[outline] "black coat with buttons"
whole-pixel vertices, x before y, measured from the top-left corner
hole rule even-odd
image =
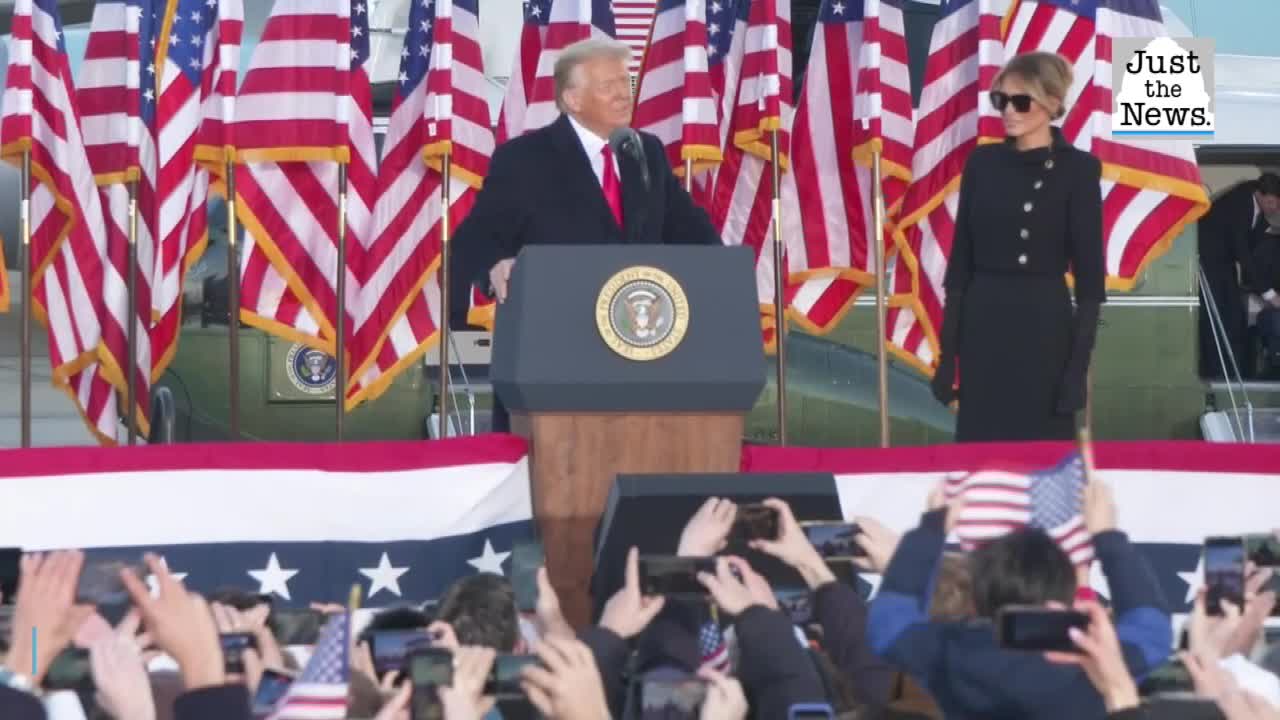
[[[1095,339],[1100,305],[1105,301],[1105,272],[1099,159],[1086,152],[1075,149],[1055,127],[1051,146],[1020,152],[1011,140],[977,147],[968,159],[962,178],[955,230],[945,279],[946,301],[941,340],[943,350],[933,388],[941,400],[950,401],[953,387],[960,401],[956,440],[961,441],[1067,440],[1074,436],[1074,413],[1085,406],[1088,366]],[[1067,274],[1073,275],[1076,309],[1072,306]]]

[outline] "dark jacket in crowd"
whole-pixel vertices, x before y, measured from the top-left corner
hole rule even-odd
[[[1082,670],[1076,667],[1051,664],[1038,653],[1009,651],[999,648],[990,621],[965,622],[930,622],[927,614],[932,590],[932,578],[945,542],[945,510],[926,513],[919,527],[905,534],[885,575],[878,596],[872,601],[869,616],[869,635],[873,650],[913,676],[930,692],[948,719],[1083,720],[1106,717],[1103,701]],[[1092,538],[1110,588],[1117,630],[1127,666],[1138,679],[1163,662],[1172,652],[1171,618],[1153,571],[1120,531],[1107,531]]]
[[[867,604],[860,594],[847,583],[836,581],[820,586],[813,594],[813,616],[823,630],[823,648],[834,664],[852,684],[858,701],[863,704],[875,707],[883,707],[889,703],[897,670],[873,653],[867,638]]]
[[[745,609],[733,622],[738,644],[738,663],[735,674],[749,699],[753,719],[764,720],[787,717],[789,708],[795,704],[822,704],[829,703],[822,680],[809,650],[798,642],[790,618],[785,613],[757,605]],[[696,672],[701,663],[699,632],[709,616],[704,605],[669,598],[662,611],[639,638],[637,670],[641,673],[654,669],[675,667],[690,673]]]
[[[185,692],[175,700],[173,716],[175,720],[251,720],[248,695],[244,685],[223,685]],[[0,687],[0,718],[7,720],[48,720],[41,700],[33,695],[8,688]]]

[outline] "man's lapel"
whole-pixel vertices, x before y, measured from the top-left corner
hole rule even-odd
[[[582,144],[569,120],[567,115],[562,114],[553,124],[552,137],[564,161],[564,175],[570,186],[564,189],[570,196],[583,198],[585,214],[595,215],[602,221],[613,222],[613,215],[604,197],[600,182],[596,177]]]

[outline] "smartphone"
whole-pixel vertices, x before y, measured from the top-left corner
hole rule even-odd
[[[700,572],[716,573],[715,557],[641,556],[638,563],[641,583],[641,593],[645,595],[686,595],[705,596],[708,590],[698,581],[696,575]]]
[[[644,680],[641,690],[641,720],[698,720],[707,690],[706,681],[693,675],[679,678]]]
[[[267,623],[281,646],[302,645],[313,645],[318,642],[320,631],[329,617],[321,611],[308,608],[272,608]]]
[[[743,545],[753,540],[777,540],[779,532],[779,514],[776,509],[762,504],[743,504],[738,507],[734,522],[729,535],[729,542],[736,545]]]
[[[425,628],[418,629],[377,631],[370,634],[368,638],[375,671],[380,678],[388,673],[404,670],[407,659],[413,650],[432,646],[432,638]]]
[[[532,613],[536,610],[538,595],[537,571],[545,562],[544,548],[541,542],[533,540],[516,543],[512,550],[512,571],[511,578],[517,610],[521,613]]]
[[[1194,693],[1194,684],[1189,672],[1184,664],[1178,660],[1173,660],[1153,669],[1139,684],[1139,693],[1143,696]]]
[[[49,691],[67,690],[82,691],[91,691],[95,688],[90,662],[90,655],[88,649],[71,646],[65,649],[52,661],[41,687]]]
[[[520,685],[521,679],[521,671],[526,665],[537,664],[540,660],[534,655],[509,655],[503,654],[496,656],[492,665],[482,694],[486,696],[491,696],[499,700],[516,700],[525,697]]]
[[[851,560],[856,557],[865,557],[866,554],[856,541],[856,536],[861,533],[858,525],[854,523],[827,521],[806,521],[799,524],[809,542],[818,552],[820,556],[827,560]]]
[[[1244,597],[1246,553],[1243,538],[1238,537],[1209,537],[1204,540],[1203,555],[1207,611],[1211,616],[1224,614],[1220,602],[1227,601],[1243,608]]]
[[[791,705],[788,709],[788,720],[832,720],[836,717],[832,708],[829,704],[823,704],[806,703]]]
[[[813,622],[812,598],[810,589],[806,587],[783,587],[774,589],[774,594],[782,611],[787,613],[794,625],[804,626]]]
[[[22,548],[0,548],[0,604],[10,605],[15,604],[20,576],[20,564],[22,553]]]
[[[256,717],[265,716],[270,713],[284,696],[293,682],[293,678],[283,673],[265,668],[253,700],[252,714]]]
[[[142,562],[127,562],[116,559],[112,560],[86,561],[82,569],[78,582],[75,599],[76,603],[104,607],[127,605],[131,603],[131,599],[120,577],[122,570],[131,569],[139,579],[145,579],[150,572]]]
[[[223,633],[219,635],[220,643],[223,654],[225,672],[229,674],[244,674],[244,668],[242,654],[247,649],[258,649],[256,638],[252,633],[244,632],[236,633]]]
[[[450,650],[438,648],[423,648],[412,651],[407,661],[409,678],[412,684],[411,713],[411,720],[444,720],[444,714],[437,690],[440,686],[448,687],[452,686],[453,660]]]
[[[1069,630],[1073,628],[1084,630],[1088,628],[1090,616],[1080,611],[1054,609],[1037,606],[1008,606],[997,612],[996,629],[999,646],[1006,649],[1042,652],[1046,651],[1079,652],[1079,647],[1070,639]]]
[[[1274,533],[1244,535],[1243,539],[1247,560],[1258,567],[1271,567],[1280,568],[1280,536]]]

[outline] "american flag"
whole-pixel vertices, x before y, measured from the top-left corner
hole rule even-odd
[[[966,551],[1016,530],[1029,527],[1043,530],[1065,551],[1075,566],[1092,564],[1094,556],[1092,541],[1082,514],[1084,489],[1087,483],[1084,463],[1079,453],[1072,453],[1053,468],[1027,473],[987,470],[948,477],[944,486],[948,501],[960,499],[965,501],[955,525],[955,532]]]
[[[641,65],[647,46],[652,44],[650,37],[654,28],[656,7],[665,3],[661,0],[613,0],[612,5],[616,23],[617,39],[628,45],[632,50],[632,58],[628,68],[634,76],[641,71]],[[702,0],[698,0],[697,4],[702,6]]]
[[[30,292],[36,315],[46,325],[54,384],[70,395],[99,443],[114,444],[118,425],[115,386],[123,387],[121,371],[125,336],[121,317],[107,312],[106,293],[110,284],[114,300],[123,289],[123,281],[107,264],[111,245],[125,243],[124,232],[104,213],[104,200],[95,183],[85,148],[57,0],[18,0],[14,6],[2,119],[0,123],[0,157],[20,167],[24,149],[31,152],[31,255],[33,286]]]
[[[911,184],[906,193],[897,222],[895,237],[899,250],[892,277],[893,296],[885,325],[889,349],[903,361],[930,375],[939,350],[937,332],[940,327],[945,296],[943,284],[958,204],[959,180],[968,156],[979,142],[992,142],[1004,137],[1003,125],[985,97],[1005,59],[1000,33],[1000,19],[994,0],[944,0],[940,17],[933,30],[923,89],[917,109]]]
[[[126,285],[129,271],[129,245],[123,229],[129,226],[129,192],[125,182],[139,179],[140,157],[151,149],[143,139],[139,116],[141,76],[140,33],[148,30],[150,3],[145,0],[131,0],[96,4],[76,99],[81,115],[81,131],[90,166],[101,189],[107,219],[108,243],[106,247],[103,281],[103,306],[114,322],[103,319],[103,373],[118,390],[124,391],[129,340],[123,333],[129,321],[135,324],[136,340],[133,372],[135,377],[135,407],[140,426],[146,433],[151,357],[150,339],[151,275],[154,253],[152,234],[144,222],[139,222],[136,240],[137,263],[134,267],[136,315],[127,321],[129,299]]]
[[[784,179],[784,235],[803,238],[788,260],[787,314],[812,332],[827,332],[851,306],[859,288],[875,284],[875,250],[869,239],[875,236],[872,200],[871,152],[877,148],[882,154],[881,168],[887,212],[896,210],[909,182],[913,128],[911,91],[903,15],[899,0],[825,0],[820,6],[803,87],[792,130],[792,171]],[[892,250],[891,236],[887,231],[881,244],[886,252]]]
[[[433,0],[412,5],[379,177],[379,196],[374,211],[373,245],[364,252],[359,301],[353,310],[352,383],[347,399],[350,406],[382,394],[399,371],[414,362],[438,338],[440,289],[438,280],[443,156],[448,152],[451,163],[451,227],[457,227],[474,202],[474,194],[486,173],[494,145],[479,37],[477,0]]]
[[[706,6],[707,48],[708,70],[712,97],[717,113],[718,133],[716,147],[722,150],[727,146],[744,52],[746,29],[751,6],[750,0],[711,0]],[[696,174],[692,196],[697,203],[709,210],[712,204],[712,193],[717,173],[713,168]]]
[[[744,35],[736,88],[725,85],[725,92],[734,96],[728,131],[730,142],[725,146],[724,159],[716,171],[710,206],[711,218],[725,245],[744,245],[754,248],[757,257],[756,270],[759,301],[765,317],[772,313],[774,293],[772,235],[771,134],[778,130],[779,165],[785,172],[789,166],[790,128],[793,112],[790,0],[754,0],[750,5],[747,27],[734,33]],[[772,333],[766,321],[766,345],[773,346]],[[784,240],[795,245],[801,239],[792,237]]]
[[[1108,289],[1131,290],[1147,264],[1167,251],[1182,229],[1205,213],[1209,206],[1191,141],[1116,137],[1111,132],[1112,86],[1112,38],[1168,36],[1157,0],[1015,0],[1007,16],[1006,55],[1042,49],[1059,53],[1075,64],[1075,81],[1068,97],[1068,114],[1061,122],[1064,134],[1075,146],[1093,153],[1103,162],[1102,182],[1105,255]]]
[[[714,619],[704,624],[700,629],[698,639],[701,665],[722,673],[727,673],[730,668],[730,657],[723,631]]]
[[[150,58],[153,42],[143,42],[143,57],[147,60],[142,115],[145,125],[144,142],[151,146],[152,160],[143,164],[145,178],[140,191],[140,207],[159,238],[154,272],[152,304],[156,320],[152,330],[154,360],[153,377],[160,377],[176,352],[181,319],[183,284],[186,270],[202,255],[207,244],[207,202],[212,182],[225,176],[226,150],[231,144],[227,131],[232,118],[243,27],[243,0],[169,0],[153,22],[154,57]]]
[[[350,612],[341,612],[331,616],[321,631],[314,650],[298,678],[294,681],[271,713],[267,716],[269,720],[342,720],[347,717],[347,700],[350,666],[349,642],[350,626]]]
[[[677,174],[683,175],[685,159],[694,160],[695,172],[720,161],[722,157],[717,99],[713,94],[708,60],[709,38],[704,0],[661,0],[643,60],[632,124],[635,128],[654,134],[666,148],[669,163]]]
[[[8,312],[10,305],[10,291],[7,276],[7,269],[5,263],[3,245],[4,244],[0,243],[0,312]]]
[[[613,11],[609,0],[527,0],[524,4],[524,20],[514,66],[511,72],[499,117],[497,137],[499,143],[528,131],[540,128],[552,122],[560,113],[555,106],[553,72],[554,64],[561,50],[572,43],[595,35],[612,37],[616,35]]]
[[[372,129],[370,84],[365,64],[369,56],[368,13],[363,0],[280,0],[274,5],[237,98],[233,133],[238,162],[237,177],[238,214],[248,233],[241,262],[243,321],[267,331],[335,354],[336,280],[338,271],[346,272],[348,316],[359,288],[351,268],[360,267],[370,234],[377,165]],[[337,267],[338,163],[347,166],[347,266]]]

